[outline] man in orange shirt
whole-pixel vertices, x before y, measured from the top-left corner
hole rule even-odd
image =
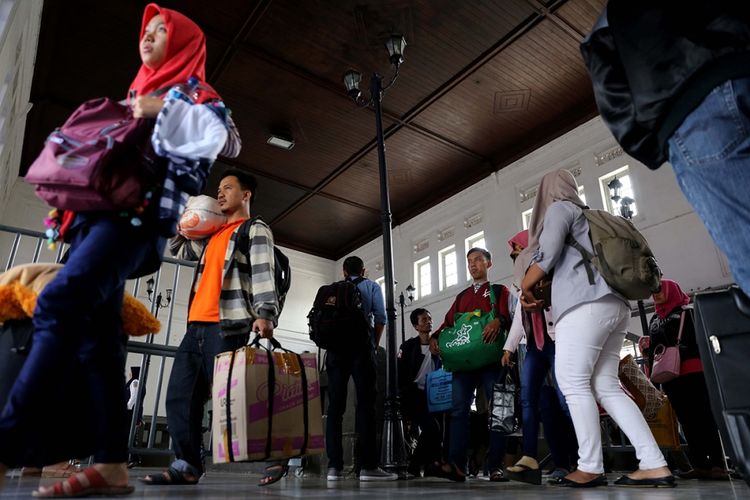
[[[203,472],[203,462],[201,454],[203,408],[210,394],[214,357],[219,353],[236,349],[248,343],[250,330],[257,332],[264,338],[271,338],[280,311],[274,281],[273,236],[269,227],[259,219],[251,224],[243,224],[250,216],[250,207],[256,196],[257,182],[253,176],[240,170],[227,170],[221,178],[217,198],[222,211],[227,217],[227,223],[208,239],[191,241],[180,235],[174,238],[170,245],[171,252],[180,258],[199,261],[190,295],[187,331],[177,351],[169,382],[166,403],[168,428],[172,439],[176,459],[164,474],[146,476],[142,481],[148,484],[196,484]],[[246,231],[250,244],[247,255],[241,250],[239,230]]]

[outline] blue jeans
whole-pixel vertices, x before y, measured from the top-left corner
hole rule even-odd
[[[204,406],[209,397],[213,376],[214,359],[217,354],[238,349],[248,343],[249,333],[222,337],[219,323],[191,322],[177,351],[170,376],[167,392],[166,405],[168,430],[172,439],[176,460],[172,466],[176,469],[199,477],[204,469],[201,453]]]
[[[330,468],[343,469],[343,436],[342,432],[343,418],[346,408],[348,382],[351,377],[354,381],[357,399],[355,426],[358,437],[357,458],[360,469],[372,469],[378,466],[376,435],[376,365],[375,350],[365,347],[356,352],[344,353],[327,352],[325,362],[328,379],[328,404],[326,424],[326,450]]]
[[[726,82],[713,89],[699,106],[688,115],[669,140],[669,158],[682,191],[704,223],[714,241],[726,256],[735,280],[745,293],[750,294],[750,234],[748,227],[750,220],[750,77]]]
[[[496,363],[480,369],[466,372],[453,372],[452,395],[453,399],[451,412],[450,429],[449,462],[455,465],[465,473],[467,469],[467,448],[469,441],[469,417],[471,404],[474,398],[474,392],[479,388],[484,390],[488,401],[492,399],[493,386],[498,379],[501,371],[500,363]],[[498,432],[491,431],[487,464],[487,469],[491,471],[502,468],[502,460],[505,453],[506,441],[506,436]]]
[[[73,233],[68,261],[38,297],[33,319],[34,327],[33,344],[28,357],[14,385],[0,419],[0,462],[10,465],[41,465],[94,453],[94,461],[100,463],[123,463],[127,461],[128,435],[125,383],[126,338],[122,329],[121,311],[125,284],[129,276],[155,255],[160,257],[164,241],[145,228],[136,228],[118,218],[91,216],[77,226]]]
[[[536,346],[532,345],[527,350],[521,375],[521,394],[523,443],[522,447],[524,455],[536,458],[537,451],[540,410],[540,402],[541,390],[548,373],[554,374],[554,364],[555,348],[554,343],[548,340],[545,344],[542,351],[538,350]],[[557,388],[556,390],[562,408],[567,412],[567,408],[564,398]]]

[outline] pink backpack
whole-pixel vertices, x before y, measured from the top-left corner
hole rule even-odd
[[[107,98],[100,98],[85,102],[70,116],[62,126],[50,134],[41,153],[28,170],[24,180],[35,186],[36,194],[48,204],[59,209],[78,211],[119,210],[142,206],[146,189],[153,187],[155,174],[144,159],[143,149],[149,147],[149,135],[153,127],[153,120],[133,118],[130,107]]]

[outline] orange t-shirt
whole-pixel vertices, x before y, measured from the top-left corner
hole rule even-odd
[[[225,225],[210,238],[205,251],[204,266],[197,289],[191,303],[188,318],[188,322],[198,321],[219,323],[219,302],[222,285],[226,252],[232,235],[236,228],[245,221],[240,220]]]

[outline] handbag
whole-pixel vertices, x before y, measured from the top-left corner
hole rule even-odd
[[[513,369],[506,367],[502,372],[500,380],[494,384],[490,404],[490,408],[489,429],[504,434],[511,434],[519,430],[520,426],[520,385]]]
[[[427,374],[426,382],[425,386],[426,388],[428,411],[434,413],[444,412],[450,410],[452,406],[452,373],[445,371],[442,367],[436,370]]]
[[[469,371],[481,368],[493,363],[499,362],[502,357],[502,348],[504,340],[504,335],[499,335],[491,344],[483,343],[482,333],[486,325],[496,318],[495,310],[497,302],[492,285],[489,286],[490,293],[491,309],[488,313],[483,313],[479,310],[456,314],[453,327],[445,327],[439,335],[440,353],[444,368],[448,371]]]
[[[653,359],[653,364],[651,370],[651,381],[658,384],[662,384],[671,381],[678,377],[680,373],[681,359],[679,351],[680,343],[683,331],[685,316],[686,312],[684,310],[681,315],[679,330],[676,345],[667,347],[662,344],[657,345],[654,350]]]
[[[156,164],[149,138],[154,127],[155,120],[134,117],[129,105],[107,98],[98,98],[82,103],[63,124],[49,135],[40,154],[28,169],[25,180],[34,186],[37,196],[54,208],[79,212],[123,210],[144,206],[147,191],[155,187],[164,178],[164,171]],[[167,86],[148,95],[158,96],[167,91]]]
[[[665,397],[663,393],[657,389],[639,368],[632,355],[629,354],[619,361],[618,375],[620,382],[624,388],[631,396],[636,404],[639,408],[646,419],[654,418],[664,403]]]

